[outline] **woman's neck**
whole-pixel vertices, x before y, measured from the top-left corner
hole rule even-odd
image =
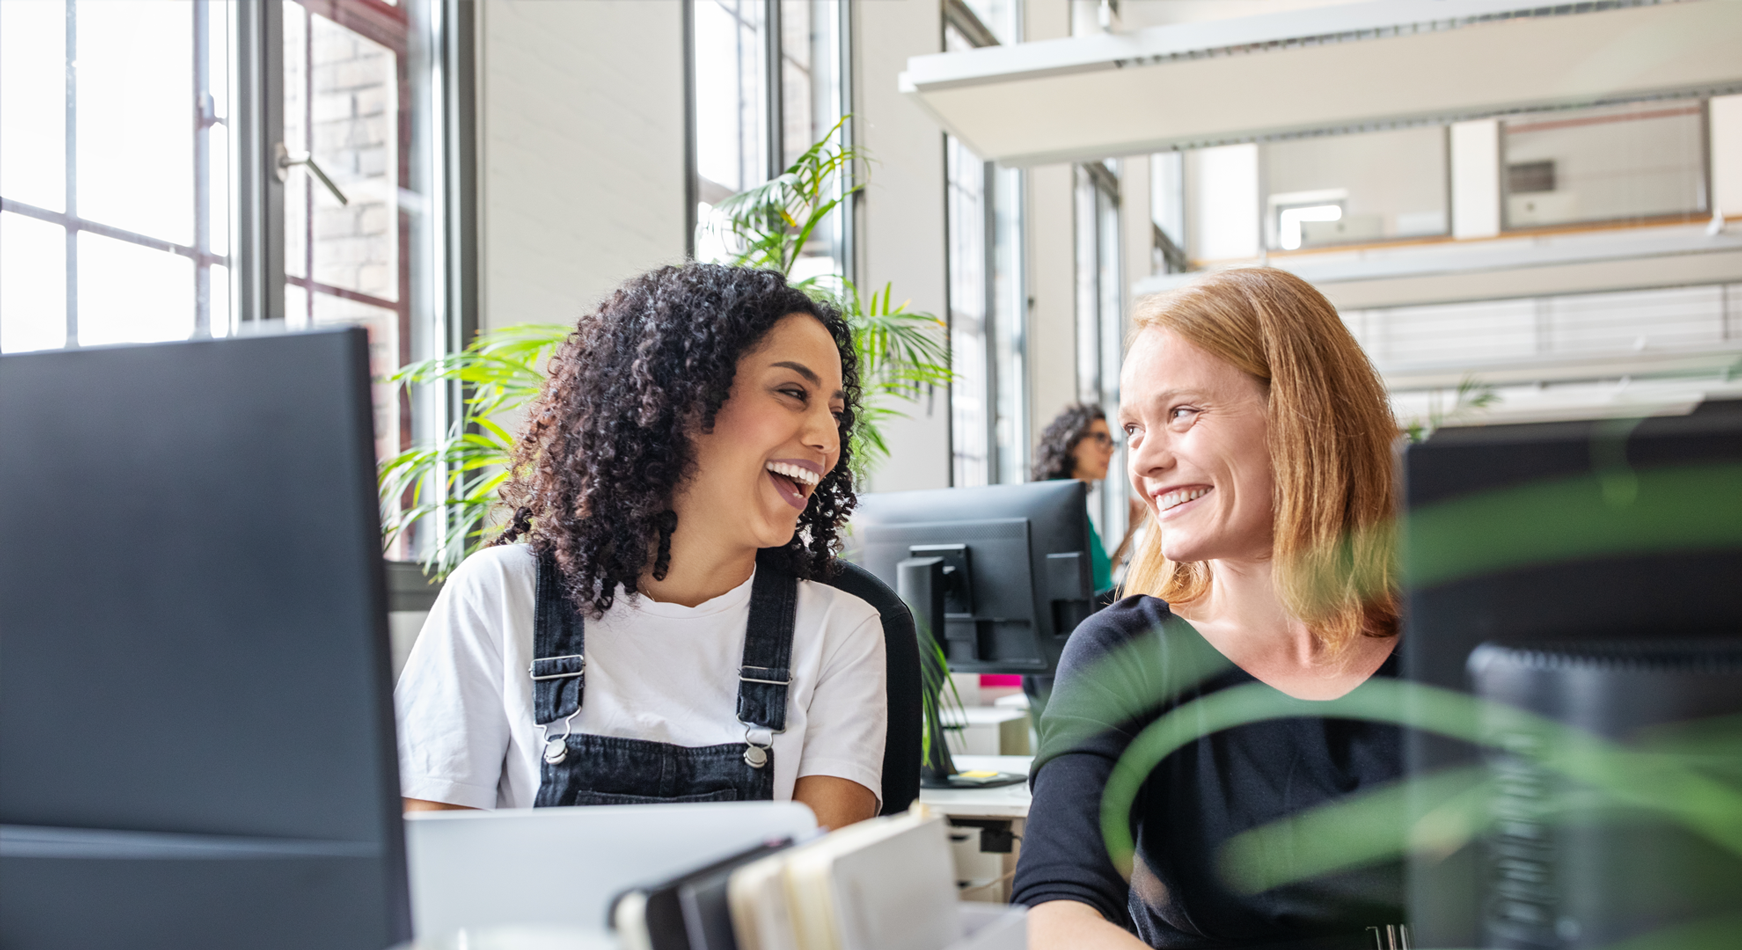
[[[1276,658],[1286,657],[1302,666],[1312,666],[1320,652],[1308,626],[1289,614],[1276,587],[1272,559],[1215,559],[1206,563],[1211,575],[1209,589],[1204,596],[1176,606],[1174,611],[1202,630],[1206,628],[1220,632],[1227,643],[1216,643],[1225,652],[1260,653]]]
[[[1206,561],[1212,579],[1208,593],[1196,600],[1170,606],[1223,655],[1257,679],[1289,695],[1303,699],[1329,699],[1339,697],[1370,677],[1390,653],[1394,641],[1360,637],[1339,655],[1332,656],[1306,623],[1289,614],[1276,586],[1272,558]]]
[[[684,521],[681,517],[671,540],[667,572],[663,579],[654,579],[651,563],[640,577],[640,591],[655,601],[693,607],[720,596],[740,586],[754,574],[757,552],[755,548],[731,543],[697,530],[684,530]]]

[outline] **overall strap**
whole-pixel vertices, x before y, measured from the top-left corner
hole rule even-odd
[[[753,583],[737,703],[737,716],[744,724],[766,728],[774,733],[784,732],[786,725],[786,699],[791,677],[790,667],[796,615],[797,577],[759,557],[757,569]]]
[[[563,589],[561,573],[552,554],[545,554],[538,557],[535,609],[534,654],[529,670],[534,686],[534,705],[535,723],[545,725],[572,716],[582,705],[584,673],[584,621]]]

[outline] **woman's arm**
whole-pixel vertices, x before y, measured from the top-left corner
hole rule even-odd
[[[847,779],[824,775],[810,775],[799,778],[796,782],[793,799],[806,805],[815,813],[819,825],[831,829],[837,829],[875,816],[877,809],[877,795],[861,784]]]
[[[1149,950],[1148,946],[1121,927],[1108,921],[1090,905],[1071,900],[1054,900],[1031,907],[1027,917],[1028,943],[1030,950]]]
[[[1145,598],[1122,601],[1095,614],[1078,627],[1063,650],[1051,698],[1042,719],[1040,748],[1031,780],[1033,794],[1012,891],[1012,901],[1032,908],[1030,931],[1033,950],[1061,950],[1077,946],[1134,948],[1141,945],[1128,936],[1130,887],[1109,857],[1101,830],[1101,800],[1111,773],[1130,742],[1166,697],[1157,692],[1162,668],[1171,666],[1158,631],[1167,614],[1159,602]]]
[[[478,810],[469,806],[465,806],[413,798],[402,798],[403,812],[458,810]]]

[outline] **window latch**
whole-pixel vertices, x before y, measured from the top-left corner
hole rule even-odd
[[[342,206],[348,206],[349,200],[341,190],[321,168],[309,152],[290,153],[282,141],[275,146],[275,170],[278,181],[282,183],[287,180],[290,168],[294,166],[304,166],[326,187]]]

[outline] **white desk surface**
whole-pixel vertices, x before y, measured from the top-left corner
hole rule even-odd
[[[957,707],[947,706],[940,709],[940,716],[946,726],[996,725],[1013,720],[1027,719],[1029,714],[1026,708],[1007,706],[979,706]]]
[[[948,816],[1022,819],[1028,814],[1031,797],[1025,782],[1001,787],[958,789],[921,789],[920,801]],[[991,770],[1027,775],[1032,756],[953,755],[953,761],[958,771]]]

